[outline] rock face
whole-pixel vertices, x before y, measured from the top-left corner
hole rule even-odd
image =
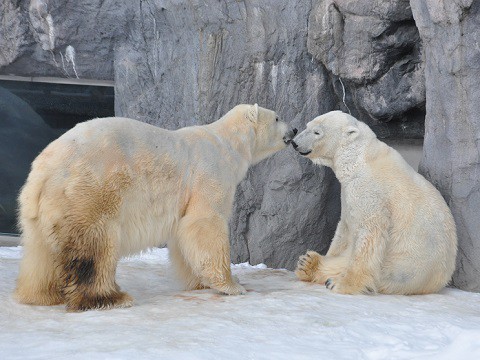
[[[335,108],[338,100],[331,88],[329,76],[323,65],[309,55],[306,43],[311,3],[296,4],[286,0],[228,2],[204,1],[182,2],[175,1],[147,2],[131,5],[111,0],[99,1],[33,1],[8,2],[9,13],[2,16],[14,19],[23,30],[22,47],[0,65],[0,73],[30,76],[52,76],[111,79],[115,59],[116,114],[135,118],[170,129],[196,124],[204,124],[214,121],[238,103],[255,103],[276,110],[283,119],[299,129],[317,115]],[[307,160],[300,158],[289,148],[252,169],[237,191],[231,225],[232,261],[264,262],[271,266],[293,268],[299,255],[309,249],[325,251],[334,232],[339,215],[338,183],[329,169],[315,167]]]
[[[115,42],[127,28],[129,8],[122,0],[21,0],[17,1],[9,0],[2,0],[0,6],[0,74],[23,76],[46,76],[97,79],[113,79],[113,51]]]
[[[309,17],[308,40],[308,50],[314,58],[322,62],[326,67],[331,75],[333,85],[338,97],[343,100],[341,104],[342,110],[350,112],[355,116],[370,125],[380,137],[423,137],[424,108],[425,104],[424,71],[420,55],[421,41],[407,0],[320,0],[315,2]]]
[[[170,129],[196,124],[207,124],[219,118],[238,103],[257,103],[261,106],[273,109],[292,126],[301,128],[316,115],[333,109],[337,101],[331,92],[327,74],[323,66],[307,54],[306,37],[310,4],[284,0],[259,2],[254,1],[196,2],[188,3],[171,1],[144,3],[134,10],[137,21],[132,24],[126,41],[117,47],[115,54],[116,114],[135,118]],[[292,149],[286,149],[252,169],[237,191],[231,225],[232,262],[249,261],[253,263],[263,262],[271,266],[293,268],[299,255],[309,248],[325,250],[333,234],[339,214],[338,186],[331,172],[314,166],[294,153]]]
[[[423,132],[424,82],[419,52],[419,37],[407,1],[390,1],[387,6],[372,6],[371,1],[317,1],[312,3],[272,0],[262,1],[192,2],[188,4],[169,1],[159,3],[144,3],[132,10],[137,21],[131,23],[127,37],[115,50],[116,113],[172,129],[193,124],[205,124],[217,119],[237,103],[255,103],[275,110],[293,126],[300,128],[317,115],[342,106],[374,127],[381,137],[421,137]],[[299,255],[308,249],[326,250],[338,220],[339,210],[338,185],[330,171],[314,166],[287,150],[256,166],[240,186],[236,196],[231,226],[232,261],[263,262],[271,266],[293,268]],[[348,25],[336,22],[338,17],[347,19]],[[346,88],[344,96],[341,86]]]
[[[411,2],[413,13],[424,44],[427,110],[426,108],[426,126],[424,146],[424,154],[421,165],[421,172],[438,187],[448,201],[456,221],[459,240],[459,251],[457,259],[457,268],[453,280],[453,285],[467,290],[480,291],[480,224],[478,211],[480,207],[480,101],[480,85],[478,81],[480,69],[480,52],[478,46],[480,35],[480,2],[471,0],[454,2],[441,0],[431,1],[420,0]]]
[[[0,68],[10,64],[15,60],[23,53],[26,42],[25,38],[28,30],[26,24],[22,22],[23,16],[20,8],[15,6],[11,1],[5,1],[0,4],[0,22],[2,25],[0,28],[0,37],[2,41],[0,44]]]
[[[421,41],[407,0],[325,0],[303,1],[275,0],[178,1],[172,0],[130,2],[119,0],[5,0],[0,6],[0,24],[10,24],[0,28],[0,34],[9,40],[0,44],[0,74],[115,79],[115,110],[117,115],[131,117],[169,129],[213,122],[238,103],[255,103],[274,110],[293,127],[302,128],[314,117],[331,110],[341,108],[371,125],[380,137],[401,138],[422,137],[425,96],[423,63],[420,54]],[[322,252],[327,249],[339,216],[339,186],[330,170],[313,165],[287,149],[251,169],[237,191],[231,225],[232,261],[265,262],[268,266],[293,268],[299,255],[309,249]]]

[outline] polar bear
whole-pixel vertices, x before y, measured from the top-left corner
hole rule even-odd
[[[316,118],[307,124],[307,128],[293,139],[292,145],[300,154],[308,158],[316,164],[331,167],[341,184],[341,217],[326,257],[311,251],[300,257],[296,271],[297,277],[302,280],[324,284],[332,291],[345,294],[375,293],[392,294],[423,294],[437,292],[449,282],[455,267],[457,247],[456,227],[450,210],[439,192],[428,181],[409,166],[398,152],[379,140],[367,125],[340,111],[333,111]]]
[[[188,289],[211,288],[230,295],[245,293],[245,289],[232,278],[230,270],[230,256],[228,226],[236,186],[244,177],[249,167],[285,147],[295,134],[284,122],[279,121],[276,112],[255,105],[237,105],[219,120],[208,125],[187,127],[172,132],[131,119],[117,117],[97,119],[81,123],[50,144],[33,162],[31,171],[19,197],[19,223],[22,229],[24,250],[15,295],[21,303],[43,305],[66,303],[67,310],[74,311],[132,306],[132,298],[120,289],[114,280],[118,259],[151,247],[167,244],[173,266]]]

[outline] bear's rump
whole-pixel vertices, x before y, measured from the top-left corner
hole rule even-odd
[[[60,163],[58,166],[47,172],[37,169],[32,172],[30,179],[23,190],[31,198],[36,196],[30,193],[37,188],[38,203],[31,206],[38,207],[38,221],[47,242],[55,248],[73,240],[78,242],[83,241],[82,234],[94,232],[99,234],[97,238],[86,241],[112,241],[116,242],[119,257],[133,254],[150,247],[165,244],[171,236],[178,221],[179,211],[178,180],[176,185],[170,185],[163,180],[161,184],[149,184],[144,177],[133,174],[127,169],[113,169],[100,175],[85,167],[63,169]],[[27,201],[23,201],[22,207],[26,208],[31,205]],[[26,220],[27,213],[24,212],[24,223],[27,224]],[[72,239],[72,233],[79,239]]]

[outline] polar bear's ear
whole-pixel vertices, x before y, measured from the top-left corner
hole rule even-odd
[[[353,126],[348,126],[345,130],[345,132],[344,132],[346,136],[347,137],[352,140],[358,137],[359,133],[359,129],[357,127]]]
[[[258,116],[258,104],[253,104],[255,105],[251,105],[247,111],[246,118],[255,123],[257,122]]]

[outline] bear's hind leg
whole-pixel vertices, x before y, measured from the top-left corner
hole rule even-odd
[[[33,305],[56,305],[64,302],[63,295],[60,288],[59,277],[55,261],[55,256],[43,237],[40,231],[36,231],[35,223],[32,221],[24,225],[22,236],[23,238],[23,257],[21,261],[19,274],[14,296],[21,303]]]
[[[134,300],[126,293],[121,291],[115,280],[117,261],[116,247],[114,241],[101,230],[85,229],[87,230],[76,232],[75,236],[68,237],[70,241],[64,245],[60,257],[60,264],[63,275],[63,291],[66,301],[68,311],[83,311],[93,309],[123,308],[132,306]]]
[[[405,263],[400,263],[384,271],[379,281],[378,289],[379,293],[388,294],[411,295],[417,295],[435,293],[442,289],[449,281],[450,277],[445,275],[444,269],[442,265],[429,263],[425,264],[421,264],[412,262],[408,267]]]

